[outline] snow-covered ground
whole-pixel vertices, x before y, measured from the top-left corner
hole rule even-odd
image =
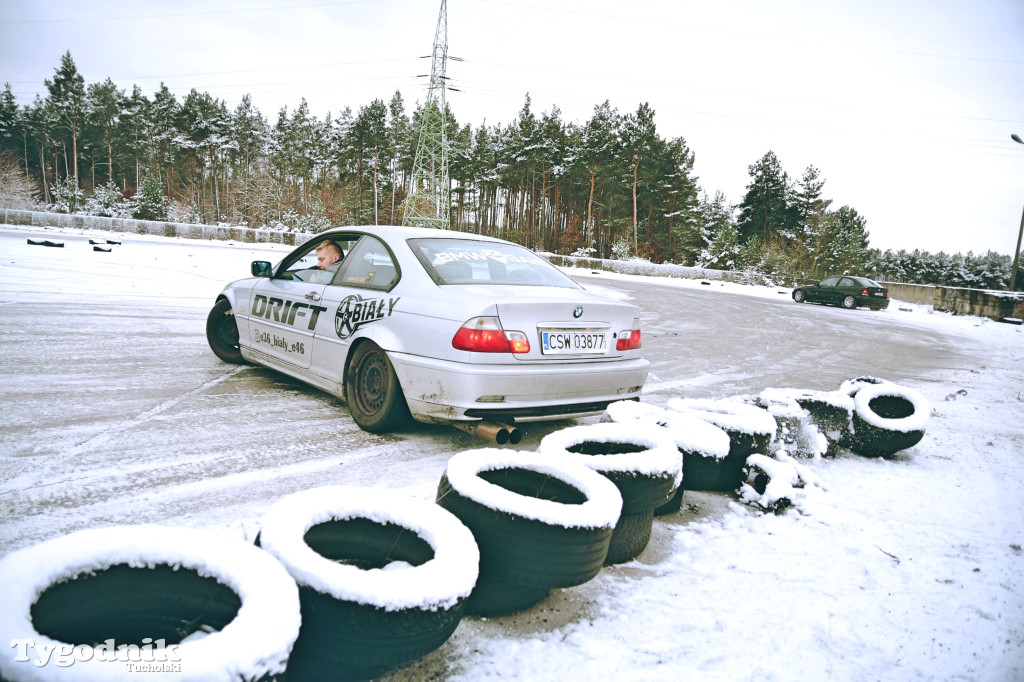
[[[964,365],[936,368],[913,385],[927,397],[932,410],[924,441],[890,459],[870,459],[843,452],[838,458],[801,461],[821,485],[783,515],[764,514],[725,494],[687,492],[681,513],[656,520],[649,548],[632,563],[607,568],[583,586],[561,590],[529,611],[505,618],[465,618],[447,645],[386,679],[657,680],[991,680],[1024,680],[1024,331],[1021,327],[935,313],[895,301],[890,311],[864,315],[900,315],[900,323],[961,340]],[[220,287],[254,257],[279,258],[288,247],[204,243],[125,235],[134,242],[130,254],[111,253],[109,260],[78,258],[66,282],[33,277],[36,266],[20,254],[0,253],[0,312],[27,301],[45,303],[57,288],[65,298],[95,301],[98,297],[142,307],[206,308]],[[18,462],[0,453],[0,501],[14,499],[36,481]],[[419,469],[412,461],[396,485],[430,499],[438,478],[435,458]],[[656,278],[657,284],[778,298],[778,289]],[[0,518],[9,551],[25,544],[25,521],[14,517]],[[242,525],[225,529],[225,518],[191,514],[165,522],[240,532]],[[0,436],[0,442],[26,456],[46,451],[47,432],[32,446]],[[6,319],[0,331],[0,345],[22,341],[18,320]],[[86,439],[131,438],[131,430],[104,436],[79,422],[74,432]],[[234,509],[257,518],[266,500],[240,501]],[[188,267],[168,266],[167,249],[186,249]],[[33,508],[32,538],[46,529],[47,511]],[[131,523],[132,513],[113,510],[109,523]],[[6,382],[26,381],[0,359]],[[47,231],[52,238],[81,239],[86,233]],[[3,410],[23,421],[25,415],[5,397]],[[620,276],[603,273],[603,285],[612,293]],[[33,247],[31,258],[46,258],[46,248]],[[444,448],[446,441],[430,432],[426,436]],[[126,400],[145,388],[130,386]],[[73,448],[52,457],[75,457]],[[126,340],[139,331],[125,327]]]

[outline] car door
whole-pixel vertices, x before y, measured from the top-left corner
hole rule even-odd
[[[253,290],[248,308],[248,340],[253,350],[269,357],[273,361],[301,369],[308,369],[312,364],[315,331],[327,309],[323,302],[324,291],[343,263],[350,242],[333,237],[324,237],[290,254],[279,266],[273,277],[259,280]],[[336,247],[342,258],[334,266],[320,268],[317,251],[325,245]]]
[[[399,279],[400,273],[393,256],[383,241],[372,235],[363,235],[347,253],[344,263],[324,292],[322,302],[325,312],[316,325],[315,338],[316,354],[311,372],[333,383],[342,384],[344,365],[351,343],[368,325],[386,324],[394,313],[400,297],[391,293]]]
[[[839,280],[839,276],[832,276],[824,279],[819,282],[813,287],[808,288],[806,292],[806,297],[810,300],[825,303],[831,302],[835,286]]]
[[[859,294],[861,290],[856,281],[849,277],[842,277],[839,281],[836,291],[836,295],[835,300],[836,304],[841,304],[843,300],[846,296]]]

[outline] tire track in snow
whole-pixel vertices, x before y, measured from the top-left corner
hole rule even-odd
[[[94,450],[133,428],[143,425],[159,415],[187,400],[212,388],[226,381],[245,369],[247,366],[238,366],[222,375],[176,397],[165,401],[131,419],[124,421],[69,449],[62,455],[47,462],[43,470],[21,475],[8,481],[0,495],[7,495],[13,492],[22,491],[66,483],[75,479],[75,477],[53,479],[49,478],[68,461],[76,457]]]

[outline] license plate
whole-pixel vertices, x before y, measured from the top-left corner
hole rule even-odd
[[[882,292],[875,292],[871,295],[879,297],[883,297],[886,295]]]
[[[603,354],[607,352],[606,333],[579,331],[543,331],[542,336],[542,354]]]

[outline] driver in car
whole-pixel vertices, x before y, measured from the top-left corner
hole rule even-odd
[[[342,250],[335,241],[327,240],[316,247],[318,268],[322,270],[336,271],[340,265],[342,257]]]

